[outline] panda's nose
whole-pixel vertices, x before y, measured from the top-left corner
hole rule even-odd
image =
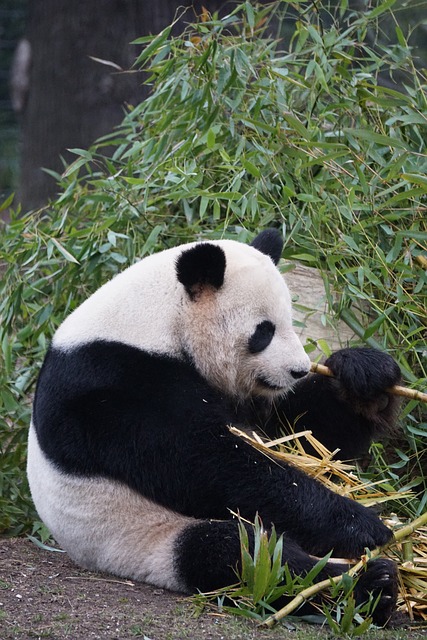
[[[301,369],[303,370],[292,370],[290,371],[291,375],[294,379],[299,379],[304,377],[310,372],[306,369]]]

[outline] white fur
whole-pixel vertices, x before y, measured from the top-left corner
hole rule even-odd
[[[217,242],[225,249],[227,263],[224,285],[217,291],[208,288],[195,303],[186,297],[180,309],[180,330],[183,334],[182,341],[187,351],[192,355],[197,367],[205,378],[229,394],[244,398],[253,393],[275,394],[258,387],[256,377],[260,375],[279,388],[281,393],[288,390],[295,381],[290,372],[294,370],[308,371],[310,362],[292,326],[292,311],[290,294],[284,280],[269,257],[249,246],[232,241]],[[248,340],[255,330],[257,325],[264,320],[272,321],[277,329],[269,346],[259,354],[248,354]]]
[[[53,339],[53,346],[64,349],[99,339],[114,340],[138,347],[150,352],[159,352],[179,356],[180,346],[177,341],[176,310],[182,291],[182,287],[177,280],[175,270],[175,261],[180,252],[178,247],[148,257],[136,263],[106,283],[76,309],[60,326]]]
[[[309,360],[292,326],[292,312],[290,295],[284,280],[268,256],[247,245],[229,240],[213,241],[225,251],[227,264],[224,285],[217,291],[209,288],[195,301],[190,299],[176,277],[175,265],[179,254],[195,244],[183,245],[148,257],[130,267],[98,290],[68,317],[56,332],[53,341],[55,347],[65,349],[97,339],[116,340],[149,351],[182,357],[183,350],[191,354],[200,373],[213,384],[230,394],[242,397],[255,393],[271,393],[259,388],[255,380],[260,375],[276,386],[280,387],[282,393],[290,388],[294,382],[290,370],[309,370]],[[259,322],[269,320],[275,324],[276,332],[270,345],[260,354],[249,354],[247,348],[248,340]]]
[[[173,590],[185,592],[187,588],[179,579],[174,568],[172,551],[174,543],[184,529],[195,522],[192,518],[182,516],[154,503],[123,485],[103,478],[91,478],[68,475],[60,471],[48,460],[40,449],[34,427],[30,426],[27,471],[33,500],[40,516],[56,540],[77,564],[93,571],[104,571]]]

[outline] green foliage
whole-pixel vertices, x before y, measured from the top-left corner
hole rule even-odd
[[[25,478],[26,438],[35,379],[51,336],[62,319],[105,281],[144,255],[196,238],[232,237],[246,242],[254,232],[271,224],[286,231],[285,257],[318,267],[323,273],[331,311],[353,327],[362,342],[388,350],[399,361],[406,383],[426,387],[426,320],[427,160],[426,147],[427,119],[426,76],[415,68],[403,31],[396,25],[396,44],[382,47],[367,34],[379,33],[381,19],[393,19],[391,1],[380,2],[362,14],[347,11],[347,2],[329,4],[325,2],[279,2],[259,8],[246,1],[225,18],[201,21],[188,27],[181,37],[173,37],[169,28],[153,38],[142,38],[134,44],[140,52],[134,70],[142,68],[153,90],[146,102],[129,108],[120,127],[88,150],[73,149],[76,159],[57,178],[61,189],[58,198],[43,209],[12,220],[2,234],[0,247],[1,283],[0,455],[0,532],[14,534],[31,531],[34,515]],[[382,447],[376,447],[376,465],[366,473],[386,484],[411,487],[416,495],[399,513],[414,516],[426,509],[426,414],[416,402],[410,402],[403,408],[403,438],[389,468]],[[283,41],[268,37],[268,18],[291,12],[294,27],[292,34]],[[253,574],[254,586],[263,604],[279,567],[273,563],[266,574]],[[406,80],[401,91],[392,82],[398,70]],[[333,303],[332,286],[340,292],[339,303]]]
[[[334,616],[327,606],[323,605],[323,611],[327,622],[333,633],[338,637],[358,637],[364,634],[371,627],[372,619],[368,614],[364,618],[361,613],[362,609],[369,611],[370,605],[367,603],[358,607],[355,602],[354,596],[350,595],[344,600],[337,603]]]
[[[372,615],[379,601],[379,595],[375,600],[371,594],[367,602],[357,605],[354,596],[354,590],[357,580],[351,577],[347,574],[344,574],[340,582],[331,584],[330,592],[330,596],[334,602],[334,607],[327,606],[325,602],[322,605],[322,611],[328,625],[334,634],[338,637],[343,637],[347,638],[358,637],[362,635],[369,630],[372,624]]]

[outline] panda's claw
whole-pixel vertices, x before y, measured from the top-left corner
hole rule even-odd
[[[370,612],[373,618],[374,623],[380,626],[385,626],[388,622],[395,608],[397,599],[397,569],[395,564],[390,560],[383,558],[379,558],[368,562],[365,573],[360,576],[355,588],[355,595],[357,603],[360,604],[368,602],[371,595],[374,603],[379,596],[378,602],[375,608]]]

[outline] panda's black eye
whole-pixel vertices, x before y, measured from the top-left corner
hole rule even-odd
[[[249,338],[248,345],[249,351],[254,354],[259,353],[265,349],[270,343],[274,335],[275,331],[275,326],[271,321],[266,320],[258,324],[253,335]]]

